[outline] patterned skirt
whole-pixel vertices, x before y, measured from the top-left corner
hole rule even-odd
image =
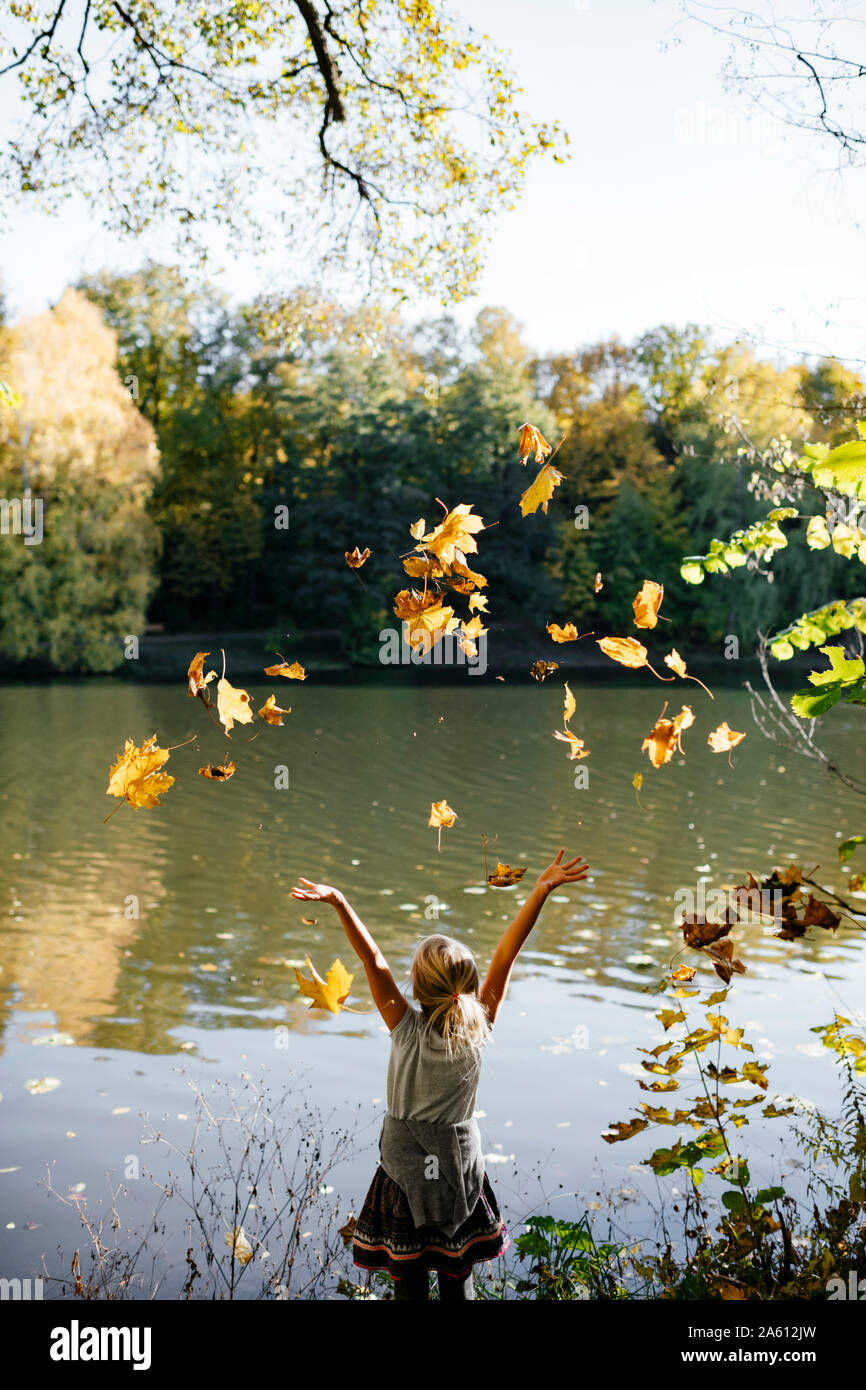
[[[416,1227],[413,1223],[408,1201],[402,1189],[388,1176],[380,1164],[376,1171],[353,1234],[353,1261],[364,1270],[383,1271],[395,1277],[426,1269],[465,1279],[474,1264],[497,1258],[509,1247],[510,1237],[499,1211],[493,1189],[485,1173],[481,1194],[472,1213],[452,1236],[447,1236],[435,1225]]]

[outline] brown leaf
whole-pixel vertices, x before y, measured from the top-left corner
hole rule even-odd
[[[536,428],[527,422],[520,427],[519,453],[519,461],[525,466],[526,460],[534,453],[536,463],[542,464],[546,455],[551,453],[551,447]]]
[[[229,760],[222,765],[209,765],[199,769],[199,774],[208,779],[213,780],[226,781],[233,776],[236,770],[236,766],[234,762]]]
[[[362,567],[372,552],[368,547],[362,553],[356,545],[351,552],[347,551],[345,553],[346,564],[353,569],[358,569]]]
[[[529,673],[532,678],[538,682],[543,682],[547,676],[559,669],[558,663],[539,660],[535,662],[531,668]]]
[[[634,622],[639,628],[651,629],[657,626],[659,609],[663,598],[664,590],[663,586],[653,581],[645,580],[640,591],[633,601]]]
[[[526,874],[526,868],[516,868],[500,862],[493,873],[488,875],[487,881],[491,886],[500,887],[510,887],[517,883]]]

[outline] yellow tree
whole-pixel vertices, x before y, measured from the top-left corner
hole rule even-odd
[[[79,293],[68,289],[54,310],[23,321],[4,335],[2,373],[21,401],[0,420],[0,486],[5,503],[0,551],[0,651],[13,659],[47,658],[56,669],[109,670],[123,659],[123,638],[140,634],[151,589],[156,538],[145,511],[159,467],[153,430],[140,414],[116,370],[116,339],[96,308]]]

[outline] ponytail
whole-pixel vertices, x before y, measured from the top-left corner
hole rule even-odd
[[[467,948],[447,936],[436,935],[424,939],[417,947],[413,958],[411,972],[415,995],[431,1029],[444,1040],[447,1057],[452,1059],[468,1048],[482,1046],[487,1040],[490,1030],[489,1018],[478,996],[478,973],[474,958]]]

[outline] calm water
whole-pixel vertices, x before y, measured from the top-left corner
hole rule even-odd
[[[551,731],[561,726],[562,684],[428,687],[283,685],[276,694],[294,708],[284,728],[236,729],[229,744],[183,688],[98,682],[6,687],[2,693],[0,1008],[2,1015],[0,1195],[0,1274],[12,1277],[69,1268],[82,1196],[97,1214],[134,1159],[154,1166],[157,1146],[142,1143],[154,1124],[187,1149],[195,1086],[262,1077],[278,1091],[302,1078],[333,1124],[361,1124],[356,1150],[328,1179],[337,1216],[356,1210],[372,1174],[388,1051],[387,1038],[331,909],[294,902],[288,893],[299,874],[342,887],[376,936],[401,980],[418,937],[435,929],[466,939],[484,965],[523,893],[485,888],[483,836],[491,859],[526,865],[528,883],[560,845],[590,860],[591,879],[550,899],[521,959],[487,1059],[478,1104],[488,1167],[512,1226],[536,1204],[570,1215],[617,1192],[637,1230],[656,1187],[638,1161],[675,1132],[667,1130],[608,1147],[599,1133],[638,1103],[639,1047],[653,1047],[660,1037],[653,986],[681,943],[673,919],[673,894],[684,887],[729,885],[791,859],[822,866],[817,877],[844,893],[836,852],[838,836],[864,831],[855,800],[835,779],[759,736],[742,690],[718,690],[714,706],[695,686],[697,725],[683,736],[687,757],[655,772],[638,750],[665,697],[626,676],[579,690],[574,727],[593,752],[586,762],[572,765]],[[852,1016],[864,999],[864,948],[856,928],[786,944],[756,924],[738,932],[749,974],[737,980],[725,1011],[772,1063],[770,1093],[795,1094],[832,1107],[838,1094],[832,1062],[808,1030],[840,1009]],[[163,746],[200,736],[172,754],[168,768],[178,779],[160,808],[134,813],[105,796],[109,768],[127,736],[139,742],[156,730]],[[337,954],[355,969],[354,1014],[308,1016],[289,965],[309,954],[322,972]],[[749,733],[729,764],[705,745],[706,731],[722,720]],[[781,1129],[751,1127],[770,1173],[785,1169]],[[460,816],[439,850],[427,820],[431,802],[445,797]],[[206,782],[196,771],[229,750],[239,769],[228,784]],[[121,1201],[134,1217],[153,1207],[153,1190],[131,1180]],[[856,749],[858,711],[831,720],[834,742]],[[61,1085],[33,1095],[24,1083],[48,1075]],[[176,1258],[176,1232],[163,1236],[163,1259]],[[288,767],[289,789],[273,786],[278,763]],[[589,769],[588,788],[572,784],[576,767]],[[639,806],[631,777],[645,772]],[[698,981],[710,987],[715,977],[702,964]],[[40,1043],[59,1033],[75,1045]]]

